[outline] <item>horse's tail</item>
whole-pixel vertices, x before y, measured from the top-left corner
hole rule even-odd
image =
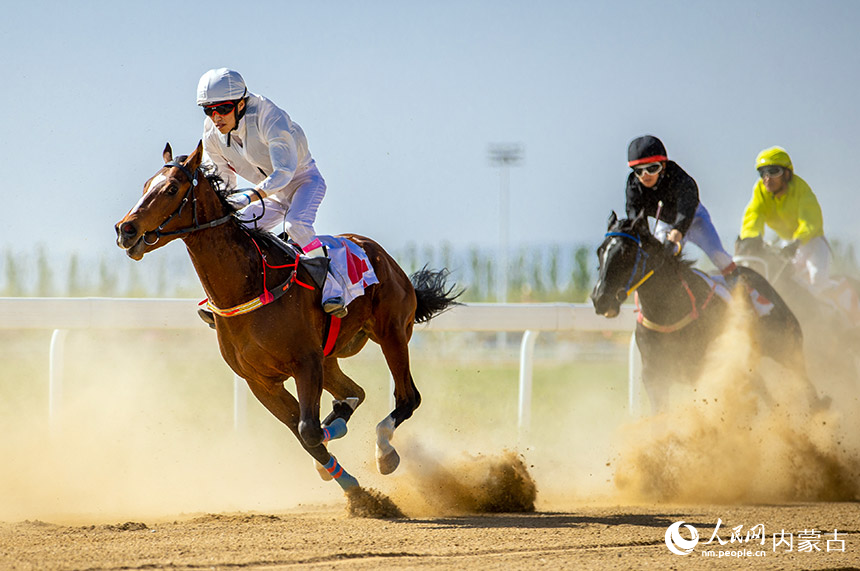
[[[428,321],[436,315],[455,305],[460,305],[454,300],[462,294],[463,290],[455,291],[455,286],[447,286],[446,281],[450,272],[446,269],[438,270],[428,270],[426,266],[424,268],[414,273],[410,278],[414,288],[417,300],[417,305],[415,315],[415,323],[423,323]]]

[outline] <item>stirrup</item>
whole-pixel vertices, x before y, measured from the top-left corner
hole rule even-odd
[[[215,323],[214,316],[213,312],[199,308],[197,311],[198,315],[204,322],[208,324],[211,329],[216,329]]]
[[[344,318],[349,313],[345,305],[342,297],[338,296],[326,300],[323,304],[323,309],[326,313],[339,318]]]

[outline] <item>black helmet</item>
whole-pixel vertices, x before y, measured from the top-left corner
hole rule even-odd
[[[668,160],[667,153],[664,145],[658,138],[651,135],[645,135],[635,139],[629,144],[628,151],[628,166],[632,167],[636,165],[664,161]]]

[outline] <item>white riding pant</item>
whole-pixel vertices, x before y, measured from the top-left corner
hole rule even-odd
[[[797,276],[801,276],[807,281],[813,291],[820,292],[832,285],[830,281],[830,268],[832,257],[829,245],[823,235],[810,240],[805,244],[799,247],[792,261]]]
[[[711,220],[709,213],[702,203],[699,203],[692,223],[687,232],[682,239],[682,245],[689,241],[702,249],[716,267],[722,272],[733,264],[732,256],[725,251],[720,238]],[[667,236],[673,227],[664,221],[657,221],[654,234],[663,243],[667,242]]]
[[[314,162],[310,167],[295,175],[285,190],[267,197],[262,201],[256,201],[241,211],[241,218],[245,227],[258,228],[274,233],[279,234],[282,230],[303,249],[316,238],[314,224],[318,208],[326,192],[326,185]],[[339,276],[333,276],[332,272],[328,272],[323,288],[323,302],[335,297],[344,297],[344,287]],[[254,221],[257,216],[261,219]]]
[[[253,228],[260,228],[277,234],[283,229],[293,240],[303,248],[313,241],[316,236],[314,224],[318,208],[326,192],[326,184],[314,163],[310,167],[296,174],[285,190],[267,197],[262,201],[256,201],[241,211],[241,218],[248,221],[243,225]],[[253,219],[263,215],[260,219],[252,223]]]

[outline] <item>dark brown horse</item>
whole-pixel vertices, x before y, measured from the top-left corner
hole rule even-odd
[[[382,474],[394,472],[400,458],[390,442],[395,428],[412,415],[421,400],[410,371],[408,346],[414,323],[424,322],[454,303],[455,294],[445,284],[446,271],[419,271],[409,279],[383,247],[369,238],[348,234],[343,237],[359,245],[368,255],[379,281],[349,304],[349,314],[339,324],[336,341],[325,334],[332,324],[321,308],[321,292],[297,258],[264,233],[251,232],[240,223],[223,197],[228,193],[215,172],[202,165],[202,144],[188,157],[173,158],[169,143],[162,154],[165,164],[144,186],[143,197],[116,226],[117,242],[135,260],[177,238],[183,239],[210,304],[216,308],[245,308],[228,317],[217,312],[214,318],[221,354],[233,371],[246,380],[255,397],[294,433],[304,448],[345,490],[359,485],[326,450],[325,441],[345,435],[348,418],[365,397],[364,390],[340,370],[338,359],[357,354],[370,339],[380,345],[394,381],[395,409],[377,425],[377,466]],[[336,399],[332,413],[320,424],[320,402],[323,388]],[[295,378],[297,399],[285,389],[284,381]]]

